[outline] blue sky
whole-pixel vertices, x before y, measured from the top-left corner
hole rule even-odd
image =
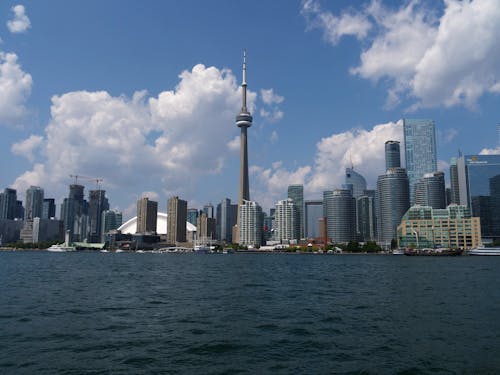
[[[225,197],[237,200],[239,156],[238,130],[233,121],[239,110],[242,49],[248,49],[248,85],[254,124],[249,131],[250,195],[267,209],[286,195],[287,184],[304,183],[306,198],[320,197],[323,191],[341,186],[345,167],[352,163],[373,188],[378,175],[384,173],[383,146],[387,139],[402,140],[401,118],[430,118],[436,121],[439,166],[447,172],[449,160],[460,149],[466,154],[498,152],[498,115],[500,87],[500,8],[497,0],[439,1],[259,1],[57,1],[0,2],[0,187],[14,186],[21,195],[30,184],[44,187],[46,196],[60,201],[67,193],[72,174],[102,178],[112,207],[125,211],[126,218],[134,214],[136,198],[145,195],[157,200],[164,211],[168,197],[176,194],[189,201],[190,208],[218,202]],[[96,186],[90,181],[84,181],[88,189]]]

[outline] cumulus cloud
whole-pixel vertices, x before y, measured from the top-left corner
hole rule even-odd
[[[320,6],[318,2],[314,0],[305,0],[302,4],[301,14],[305,16],[308,21],[309,28],[320,28],[323,32],[323,37],[330,43],[334,45],[344,36],[354,36],[360,39],[365,37],[372,26],[364,14],[357,12],[343,12],[340,16],[336,16],[332,13],[328,11],[324,11]]]
[[[269,105],[282,103],[284,101],[284,97],[273,92],[275,91],[271,88],[272,89],[262,89],[261,92],[261,96],[264,103]]]
[[[31,92],[32,83],[32,79],[31,75],[23,71],[17,60],[17,55],[13,53],[5,53],[0,50],[0,125],[16,123],[26,114],[26,110],[25,103]]]
[[[237,129],[234,125],[234,117],[240,105],[241,91],[232,72],[199,64],[180,74],[178,85],[172,90],[162,92],[156,97],[148,97],[145,91],[136,92],[131,98],[124,96],[113,96],[104,91],[75,91],[52,97],[51,116],[42,141],[34,135],[12,147],[18,152],[34,150],[37,145],[46,159],[31,170],[18,177],[15,186],[34,184],[45,186],[61,186],[61,196],[65,194],[69,174],[104,177],[103,186],[108,189],[119,187],[129,195],[145,186],[149,186],[165,194],[181,194],[188,195],[196,189],[198,181],[208,175],[220,173],[229,154],[228,143],[234,142]],[[252,110],[257,95],[253,92],[248,92],[249,105]]]
[[[11,151],[15,154],[26,157],[29,161],[33,162],[34,158],[34,152],[41,146],[43,141],[43,136],[31,135],[30,137],[22,141],[15,143],[11,146]]]
[[[7,21],[7,26],[10,32],[15,33],[22,33],[27,31],[31,27],[31,23],[28,17],[25,12],[25,7],[22,5],[17,5],[11,8],[14,14],[14,16],[12,20]]]
[[[486,148],[482,149],[479,153],[481,155],[499,155],[500,153],[500,145],[499,147],[493,148]]]
[[[280,121],[284,116],[284,112],[277,106],[284,102],[284,97],[275,93],[273,88],[270,89],[261,89],[261,96],[262,100],[266,107],[260,109],[259,113],[262,118],[267,119],[272,122]]]
[[[423,2],[416,0],[409,1],[397,9],[385,7],[380,0],[373,0],[369,5],[352,14],[356,16],[351,22],[356,33],[351,34],[363,40],[363,49],[360,55],[360,65],[351,68],[350,72],[354,75],[377,82],[381,80],[388,83],[387,106],[392,107],[397,105],[406,98],[413,102],[409,109],[415,110],[422,107],[452,106],[461,105],[471,109],[475,108],[478,99],[485,93],[500,93],[500,50],[495,43],[500,37],[500,8],[497,0],[470,0],[466,1],[448,0],[444,2],[443,13],[439,15],[428,9]],[[309,26],[321,28],[326,36],[332,34],[331,27],[324,19],[338,19],[342,18],[320,8],[316,0],[309,0],[303,3],[302,13],[306,16]],[[344,35],[350,34],[336,31],[328,40],[334,44]],[[366,26],[359,28],[361,18]],[[373,32],[368,34],[370,24]],[[316,15],[311,20],[311,14]]]
[[[314,165],[304,165],[290,170],[283,166],[283,161],[274,162],[271,168],[265,169],[254,165],[250,170],[261,186],[261,190],[256,192],[258,202],[267,202],[271,207],[278,200],[284,198],[284,187],[290,184],[304,184],[307,193],[319,198],[323,191],[338,188],[345,182],[345,168],[353,164],[355,169],[367,179],[369,187],[375,188],[377,177],[385,172],[385,143],[388,139],[403,142],[403,126],[401,121],[375,125],[371,130],[355,129],[332,135],[321,139],[316,146]],[[358,164],[361,168],[357,169]]]

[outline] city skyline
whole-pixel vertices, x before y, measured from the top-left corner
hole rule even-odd
[[[160,202],[159,210],[165,211],[168,197],[180,195],[191,208],[228,197],[237,202],[240,141],[233,119],[241,106],[240,70],[242,49],[247,48],[252,85],[248,93],[249,110],[254,116],[252,131],[248,135],[250,196],[267,210],[286,195],[287,185],[304,184],[304,200],[320,198],[323,191],[342,187],[346,166],[365,176],[369,190],[375,188],[377,176],[384,173],[384,141],[393,140],[403,142],[402,118],[429,118],[435,122],[438,170],[445,172],[448,186],[448,165],[460,148],[467,156],[498,148],[497,117],[500,60],[493,42],[500,33],[500,15],[493,1],[477,0],[470,3],[418,1],[403,5],[387,1],[359,3],[314,1],[265,3],[224,2],[219,12],[208,12],[213,5],[188,1],[181,4],[119,2],[67,4],[56,0],[57,15],[36,1],[0,3],[0,84],[6,94],[0,100],[1,158],[2,162],[1,187],[15,187],[20,198],[31,185],[43,187],[46,197],[55,198],[58,208],[66,196],[71,174],[101,177],[112,208],[124,212],[124,219],[134,216],[138,197],[147,196]],[[242,8],[258,29],[239,26]],[[445,68],[434,59],[445,53],[452,57]],[[480,61],[473,61],[471,50],[479,51]],[[479,38],[476,28],[489,38]],[[408,56],[403,65],[399,53]],[[385,66],[374,64],[378,56]],[[461,51],[452,48],[460,41]],[[404,43],[395,36],[404,35]],[[86,194],[93,187],[85,185]]]

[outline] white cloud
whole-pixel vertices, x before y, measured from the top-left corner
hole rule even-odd
[[[480,151],[479,154],[482,155],[499,155],[500,153],[500,147],[495,147],[497,148],[491,149],[485,148]]]
[[[173,90],[161,92],[157,97],[148,97],[145,91],[135,93],[132,98],[121,96],[115,97],[104,91],[95,92],[77,91],[52,97],[51,116],[42,141],[32,137],[13,146],[17,153],[27,150],[33,150],[35,144],[40,146],[40,152],[45,158],[38,166],[18,177],[15,186],[28,185],[34,181],[41,186],[60,186],[59,197],[66,195],[66,187],[69,174],[104,177],[103,187],[109,190],[118,187],[126,194],[132,195],[144,187],[170,195],[181,194],[187,197],[195,192],[199,185],[198,181],[208,175],[220,173],[230,152],[228,144],[234,143],[237,130],[234,119],[240,105],[241,91],[232,72],[198,64],[190,71],[181,72],[177,86]],[[253,109],[256,93],[248,92],[249,107]]]
[[[273,92],[275,91],[271,88],[272,89],[262,89],[261,92],[261,96],[264,103],[268,105],[277,104],[281,103],[284,101],[284,97]]]
[[[43,137],[35,135],[31,135],[30,137],[20,142],[14,143],[11,147],[11,151],[15,154],[26,157],[29,161],[33,162],[34,158],[34,152],[41,146],[43,141]]]
[[[227,145],[228,149],[234,152],[240,150],[240,142],[241,144],[240,136],[235,136],[234,138],[227,142]]]
[[[459,132],[457,129],[453,128],[448,128],[441,132],[439,132],[443,138],[446,143],[451,143],[456,137],[459,133]]]
[[[497,45],[500,35],[500,8],[497,0],[469,0],[465,1],[451,0],[444,1],[444,10],[441,16],[428,9],[422,1],[414,0],[408,2],[396,9],[385,7],[380,0],[373,0],[369,6],[353,13],[357,18],[371,23],[373,32],[368,34],[368,27],[355,29],[361,31],[352,34],[336,31],[332,33],[330,24],[337,25],[333,21],[329,23],[321,20],[341,18],[321,9],[315,0],[309,0],[304,3],[302,11],[311,27],[318,27],[322,29],[330,42],[334,44],[344,35],[354,35],[363,40],[364,48],[360,56],[360,64],[350,70],[352,74],[377,82],[384,79],[388,84],[386,106],[391,107],[397,105],[404,99],[415,100],[409,109],[415,110],[422,107],[452,106],[461,105],[474,109],[478,100],[484,93],[500,93],[500,50]],[[353,25],[364,24],[352,20]]]
[[[339,17],[330,12],[322,10],[316,0],[307,0],[302,3],[301,14],[307,18],[309,27],[322,29],[324,38],[330,43],[334,45],[337,44],[341,37],[348,35],[357,37],[359,40],[365,37],[372,26],[364,14],[357,12],[344,12]]]
[[[11,8],[14,14],[14,19],[7,21],[7,26],[10,32],[15,33],[22,33],[26,31],[31,27],[31,23],[29,18],[25,13],[25,7],[22,5],[17,5]]]
[[[282,119],[285,113],[277,108],[273,108],[270,110],[262,109],[261,108],[259,112],[260,116],[273,122],[277,121]]]
[[[281,161],[273,163],[271,168],[265,169],[254,165],[251,169],[251,173],[258,179],[259,187],[255,192],[258,201],[266,207],[271,207],[279,200],[286,196],[286,186],[290,184],[304,184],[307,193],[315,197],[321,197],[323,191],[338,188],[345,182],[345,168],[353,164],[356,170],[364,176],[367,180],[369,188],[375,188],[377,177],[385,172],[385,143],[388,139],[402,142],[403,138],[402,121],[376,125],[370,130],[356,129],[332,135],[323,139],[317,143],[316,148],[315,161],[313,166],[300,166],[293,170],[286,169]],[[403,152],[403,145],[400,150]]]
[[[13,53],[5,53],[0,51],[0,124],[9,124],[18,122],[26,113],[25,103],[31,92],[32,80],[31,75],[23,71],[17,61],[17,55]]]

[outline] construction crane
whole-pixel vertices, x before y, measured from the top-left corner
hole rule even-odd
[[[78,179],[90,181],[95,181],[96,183],[96,190],[99,190],[99,186],[103,181],[103,179],[101,178],[92,177],[80,175],[76,175],[70,174],[70,177],[75,179],[75,184],[78,184]]]

